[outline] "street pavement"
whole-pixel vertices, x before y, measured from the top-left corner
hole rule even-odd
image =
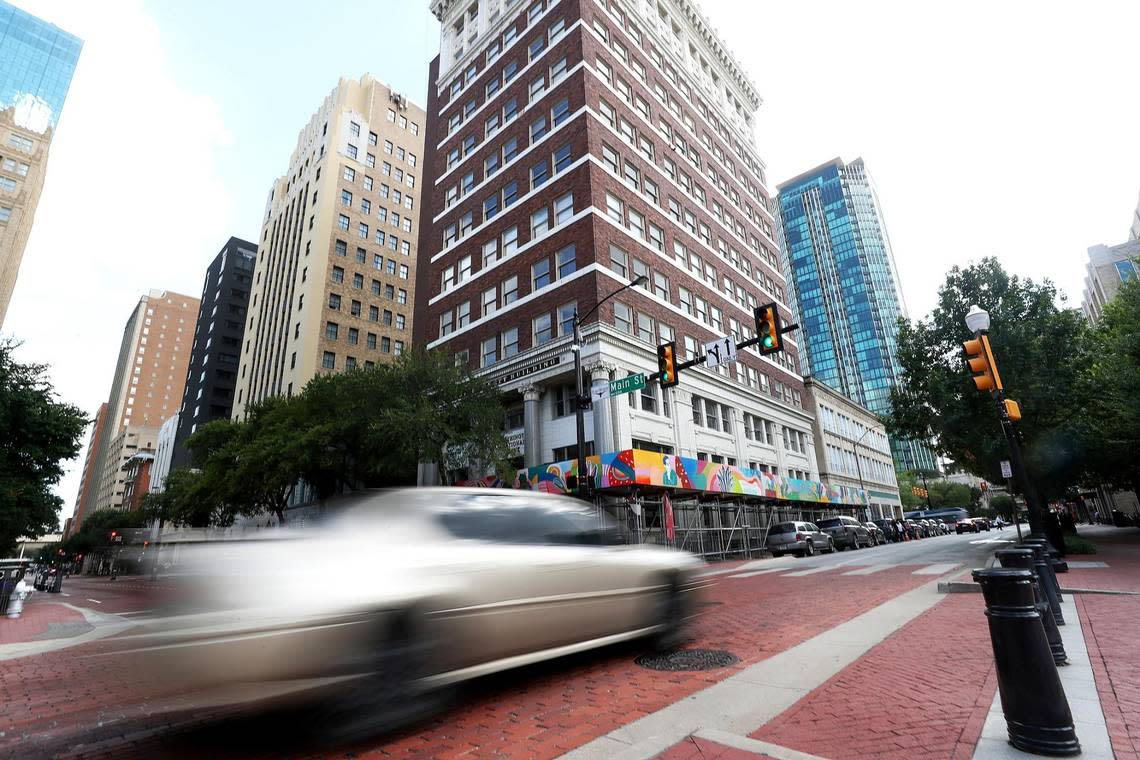
[[[993,550],[1016,539],[1012,528],[1001,532],[949,536],[806,558],[784,558],[710,565],[708,592],[688,646],[727,651],[738,659],[734,665],[704,672],[659,672],[635,665],[641,646],[624,645],[485,678],[468,685],[446,712],[410,728],[356,746],[332,748],[314,744],[297,725],[259,722],[217,711],[188,710],[192,700],[121,672],[106,672],[98,663],[99,640],[48,653],[4,660],[0,670],[0,750],[21,757],[461,757],[667,757],[714,756],[727,757],[971,757],[997,689],[980,594],[939,595],[936,583],[987,563]],[[1117,704],[1105,712],[1117,757],[1132,757],[1140,715],[1140,662],[1126,650],[1134,648],[1136,598],[1085,595],[1077,607],[1084,621],[1084,606],[1122,603],[1127,624],[1084,626],[1093,670],[1120,682]],[[74,578],[65,583],[66,604],[117,623],[148,615],[151,584],[148,580],[122,577],[116,581]],[[58,603],[41,595],[32,606]]]

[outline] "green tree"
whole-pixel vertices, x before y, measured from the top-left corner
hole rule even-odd
[[[969,509],[973,503],[971,488],[966,485],[943,480],[929,482],[930,503],[934,509],[953,508],[960,508]]]
[[[1077,311],[1057,306],[1061,296],[1050,282],[1037,283],[1006,273],[994,257],[964,268],[953,267],[939,293],[938,305],[927,320],[900,324],[898,354],[903,380],[892,392],[892,410],[887,424],[893,436],[933,440],[936,452],[957,462],[965,470],[992,482],[1001,482],[999,461],[1008,458],[1007,445],[989,395],[975,390],[960,343],[972,337],[962,320],[972,304],[982,305],[991,315],[990,338],[1007,395],[1020,403],[1024,419],[1018,423],[1029,481],[1047,499],[1064,494],[1084,474],[1087,464],[1084,429],[1078,422],[1087,401],[1081,377],[1088,360],[1087,323]]]
[[[62,463],[79,455],[81,434],[89,421],[78,407],[58,401],[48,376],[46,365],[18,363],[13,356],[17,343],[3,339],[0,343],[0,556],[10,555],[21,536],[35,537],[56,530],[62,500],[50,491],[63,475]]]
[[[1015,520],[1016,504],[1012,496],[1005,494],[996,494],[990,500],[990,510],[998,515],[1011,521]]]
[[[187,525],[229,525],[239,516],[252,516],[269,512],[284,520],[286,507],[296,487],[303,482],[320,500],[356,488],[413,484],[419,461],[441,462],[445,471],[459,469],[492,470],[504,475],[510,452],[502,432],[503,411],[499,389],[487,379],[472,376],[443,353],[412,350],[385,365],[338,374],[318,375],[296,397],[272,398],[250,407],[242,421],[218,420],[203,426],[186,442],[192,454],[193,470],[172,473],[162,494],[146,498],[147,513]]]
[[[921,485],[919,478],[914,472],[908,471],[897,471],[896,475],[897,479],[901,503],[906,510],[918,509],[925,505],[925,500],[913,493],[913,488]]]
[[[1092,332],[1092,346],[1090,366],[1083,395],[1088,405],[1082,418],[1084,436],[1097,442],[1097,456],[1092,460],[1091,469],[1100,483],[1123,490],[1140,490],[1140,458],[1136,454],[1140,449],[1140,281],[1133,280],[1123,284],[1115,298],[1107,304]]]

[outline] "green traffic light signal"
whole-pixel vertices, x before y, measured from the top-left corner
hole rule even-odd
[[[771,348],[774,344],[774,339],[770,336],[766,336],[763,340],[763,344],[765,348]]]

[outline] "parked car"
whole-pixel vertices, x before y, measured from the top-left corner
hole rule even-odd
[[[683,642],[703,562],[688,553],[644,545],[624,545],[621,529],[598,510],[575,499],[521,490],[478,488],[427,488],[361,492],[329,504],[336,516],[323,526],[282,531],[252,540],[218,542],[183,548],[178,592],[164,615],[140,621],[131,635],[114,638],[121,664],[185,690],[210,689],[212,704],[229,704],[258,696],[304,700],[303,718],[332,737],[358,736],[403,723],[421,694],[436,700],[441,689],[465,680],[624,640],[649,637],[657,648],[671,649]],[[332,583],[322,568],[339,569]]]
[[[912,519],[904,520],[904,529],[906,532],[908,537],[912,539],[917,539],[922,537],[922,530],[918,523]]]
[[[872,538],[872,545],[876,546],[887,542],[887,538],[883,529],[873,521],[864,523],[864,524]]]
[[[835,552],[835,545],[830,536],[814,524],[807,522],[784,522],[771,527],[767,537],[766,546],[773,556],[778,557],[786,553],[793,553],[799,556],[812,556],[816,551]]]
[[[884,539],[890,542],[895,542],[899,540],[898,530],[893,519],[878,519],[873,521],[883,533]]]
[[[870,534],[865,526],[853,518],[845,515],[821,519],[816,523],[824,532],[828,534],[836,547],[842,549],[857,549],[861,546],[872,546],[872,540]]]
[[[981,530],[974,518],[965,518],[957,522],[955,527],[956,533],[960,535],[968,532],[977,533]]]
[[[977,517],[979,518],[974,518],[980,530],[987,532],[991,530],[991,524],[988,518],[984,517]]]

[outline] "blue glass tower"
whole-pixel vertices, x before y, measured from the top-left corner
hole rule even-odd
[[[0,111],[15,106],[18,112],[17,121],[27,122],[19,125],[40,132],[56,125],[65,100],[83,43],[80,39],[44,21],[0,0]]]
[[[777,186],[789,282],[800,319],[803,356],[812,375],[880,415],[890,411],[890,388],[896,384],[901,373],[897,362],[897,320],[905,313],[889,241],[875,193],[861,158],[847,165],[838,158]],[[896,465],[904,470],[935,469],[934,456],[927,446],[915,441],[891,441]]]

